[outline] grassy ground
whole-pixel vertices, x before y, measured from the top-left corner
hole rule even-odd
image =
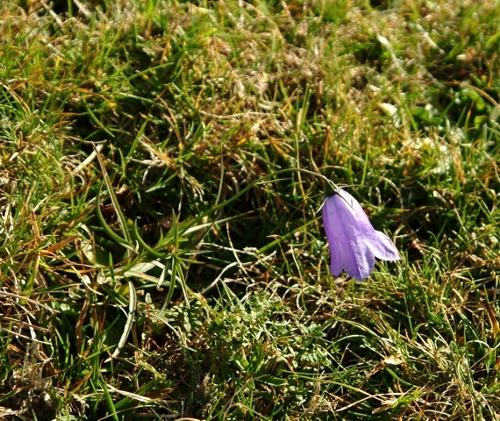
[[[402,1],[328,0],[182,2],[171,0],[5,0],[0,3],[0,415],[43,420],[109,419],[270,420],[500,420],[499,230],[500,146],[499,5],[498,1],[426,0]],[[326,187],[321,178],[299,170],[322,174],[351,192],[362,203],[375,227],[393,238],[403,259],[396,263],[379,263],[366,283],[328,275],[329,252],[319,212]]]

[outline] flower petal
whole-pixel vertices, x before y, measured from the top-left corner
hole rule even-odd
[[[359,204],[353,197],[343,190],[339,190],[338,194],[332,196],[327,199],[323,207],[323,217],[325,229],[330,248],[331,259],[330,270],[334,276],[339,276],[343,269],[352,277],[358,280],[362,280],[369,276],[374,267],[375,257],[365,240],[367,236],[376,236],[375,232],[363,210]]]
[[[344,265],[344,270],[353,278],[357,280],[363,280],[367,278],[373,270],[375,262],[375,257],[371,250],[367,247],[365,242],[361,241],[351,242],[351,246],[353,251],[354,256],[354,260],[348,260]]]
[[[375,231],[377,237],[375,241],[371,240],[370,245],[373,252],[376,257],[382,260],[391,261],[401,260],[397,249],[391,239],[385,234],[379,231]]]

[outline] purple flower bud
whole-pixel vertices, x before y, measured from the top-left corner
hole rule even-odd
[[[340,188],[334,195],[327,198],[322,209],[323,220],[327,238],[330,247],[331,259],[330,271],[333,275],[339,276],[344,269],[353,279],[362,280],[368,277],[373,270],[376,257],[382,260],[390,261],[401,260],[394,244],[385,234],[374,229],[358,201],[345,191]]]

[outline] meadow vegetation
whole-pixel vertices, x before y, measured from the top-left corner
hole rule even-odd
[[[500,211],[498,207],[500,151],[500,5],[498,1],[454,0],[229,0],[188,2],[173,0],[3,0],[0,11],[0,417],[43,420],[111,419],[268,420],[500,420],[500,257]],[[328,186],[314,173],[327,177],[359,199],[375,228],[392,237],[403,260],[393,263],[380,262],[365,283],[329,275],[329,251],[319,211]]]

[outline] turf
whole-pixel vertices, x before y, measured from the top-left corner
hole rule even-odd
[[[495,420],[500,418],[499,349],[500,212],[498,206],[500,149],[499,2],[427,0],[416,1],[325,0],[184,2],[171,0],[6,0],[0,3],[0,410],[0,417],[43,420],[165,419],[206,420]],[[375,227],[393,238],[401,256],[400,262],[380,262],[365,283],[329,274],[329,251],[319,211],[328,187],[323,176],[347,190],[360,201]]]

